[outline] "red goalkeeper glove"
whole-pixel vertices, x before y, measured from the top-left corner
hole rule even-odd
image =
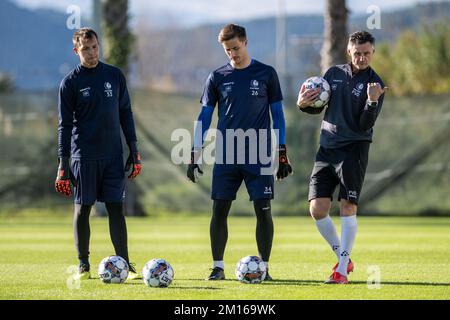
[[[142,166],[140,154],[137,149],[137,144],[136,142],[132,142],[128,144],[130,151],[130,153],[125,166],[125,172],[128,172],[131,168],[132,170],[130,174],[128,175],[128,179],[133,179],[137,177],[140,173],[142,169]]]
[[[70,169],[69,157],[62,157],[58,159],[59,164],[58,167],[57,175],[55,183],[55,188],[56,192],[63,194],[69,197],[73,194],[72,193],[71,184],[76,187],[76,182],[74,177]]]

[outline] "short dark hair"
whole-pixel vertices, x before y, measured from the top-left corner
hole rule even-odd
[[[98,42],[98,38],[97,34],[93,29],[89,28],[81,28],[74,33],[73,38],[73,43],[74,47],[78,47],[81,42],[81,39],[92,39],[94,36]]]
[[[218,41],[221,43],[232,39],[236,37],[237,37],[242,41],[246,40],[246,31],[244,27],[234,24],[228,24],[221,30],[218,37]]]
[[[359,44],[363,44],[367,42],[370,42],[373,46],[375,43],[375,38],[369,32],[365,31],[357,31],[353,33],[352,33],[349,38],[349,43],[354,44],[352,45]]]

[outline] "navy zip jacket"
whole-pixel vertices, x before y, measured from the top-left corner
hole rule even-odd
[[[59,91],[58,110],[59,114],[58,137],[58,157],[71,157],[75,159],[96,160],[113,158],[122,155],[121,128],[129,146],[137,142],[131,104],[125,78],[119,68],[100,62],[95,68],[90,69],[79,65],[62,80]]]
[[[350,64],[332,66],[325,74],[324,77],[330,85],[331,89],[331,97],[321,125],[320,146],[327,148],[338,148],[349,144],[356,141],[367,141],[372,142],[373,132],[373,127],[382,107],[384,94],[379,97],[377,107],[372,107],[367,104],[367,84],[371,82],[379,82],[382,88],[385,86],[381,79],[370,66],[353,75]],[[318,108],[308,107],[299,110],[312,114],[321,112],[324,108]]]

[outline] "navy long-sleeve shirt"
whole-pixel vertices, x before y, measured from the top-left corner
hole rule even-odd
[[[338,148],[356,141],[372,141],[373,133],[373,127],[382,107],[384,94],[379,97],[377,107],[370,107],[367,103],[367,84],[371,82],[379,82],[382,88],[385,86],[381,79],[371,67],[364,69],[353,75],[350,63],[331,67],[325,74],[324,77],[330,85],[331,89],[331,97],[321,125],[320,145],[326,148]],[[320,113],[324,108],[316,108],[308,107],[300,110],[309,113]]]
[[[276,128],[281,132],[279,137],[285,144],[284,123],[284,115],[282,111],[282,94],[277,73],[274,68],[253,59],[248,67],[241,69],[236,69],[229,63],[217,69],[208,76],[200,102],[203,106],[207,106],[208,114],[212,114],[213,107],[218,106],[218,121],[217,128],[222,134],[222,147],[216,142],[216,146],[219,155],[224,157],[216,156],[216,165],[221,157],[225,163],[231,149],[236,164],[237,152],[237,146],[230,143],[235,149],[229,148],[227,141],[233,141],[234,137],[228,137],[226,132],[230,130],[255,133],[255,141],[245,140],[245,158],[250,159],[252,155],[251,150],[261,149],[265,142],[267,154],[271,155],[271,126],[270,111],[278,123]],[[247,163],[246,167],[249,172],[260,172],[261,160],[259,152],[256,165]],[[201,146],[202,140],[197,138],[195,142],[197,147]],[[197,137],[201,134],[200,130],[196,130]]]
[[[136,136],[133,115],[125,78],[119,68],[100,62],[95,68],[90,69],[79,65],[62,80],[59,90],[58,110],[59,114],[58,137],[58,156],[79,159],[95,160],[111,158],[122,155],[122,146],[120,130],[122,129],[127,143],[132,144],[136,142]]]

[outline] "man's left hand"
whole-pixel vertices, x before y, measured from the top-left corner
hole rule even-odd
[[[288,158],[286,145],[280,145],[278,149],[279,155],[279,164],[277,174],[277,180],[281,180],[285,178],[289,175],[293,175],[293,171]]]
[[[194,183],[196,183],[199,181],[199,177],[203,175],[201,160],[202,160],[202,150],[200,149],[193,149],[191,152],[191,161],[188,166],[187,173],[187,175],[188,179]]]
[[[128,179],[133,179],[137,177],[140,173],[142,169],[142,165],[141,160],[140,153],[136,151],[132,153],[130,150],[130,154],[127,160],[125,167],[125,172],[129,171],[131,167],[132,170],[128,177]]]
[[[379,97],[383,94],[384,94],[386,89],[388,89],[388,87],[386,87],[382,88],[380,83],[368,83],[367,86],[367,96],[369,101],[378,101]]]

